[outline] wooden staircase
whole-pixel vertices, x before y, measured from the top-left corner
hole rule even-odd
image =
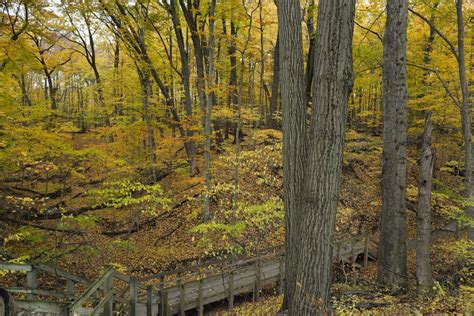
[[[279,292],[283,291],[284,269],[284,253],[282,245],[263,252],[257,257],[237,262],[227,261],[217,261],[196,265],[188,269],[162,273],[139,279],[121,273],[111,267],[107,268],[99,278],[92,282],[84,278],[76,276],[58,268],[40,264],[22,264],[0,263],[0,272],[9,273],[23,273],[26,277],[25,286],[5,288],[8,292],[15,296],[17,315],[45,316],[62,315],[86,316],[91,315],[148,315],[184,315],[186,311],[196,310],[199,315],[203,315],[206,305],[226,300],[232,309],[236,295],[251,294],[254,300],[258,298],[262,288],[276,287]],[[366,235],[337,241],[334,246],[334,262],[343,262],[354,263],[361,255],[365,266],[369,258],[375,259],[375,247]],[[38,284],[39,274],[44,279],[54,279],[53,285]]]

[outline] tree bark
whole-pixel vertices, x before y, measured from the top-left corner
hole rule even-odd
[[[259,27],[260,35],[260,69],[259,92],[259,106],[260,118],[259,125],[263,124],[266,120],[266,111],[264,101],[264,83],[265,85],[264,78],[265,65],[264,42],[264,36],[263,13],[263,5],[262,0],[259,0],[258,4],[259,6],[259,15],[260,29]]]
[[[208,66],[208,80],[209,94],[207,97],[207,102],[205,116],[204,135],[205,139],[204,146],[204,174],[205,186],[204,199],[203,220],[207,221],[211,219],[209,200],[209,195],[211,191],[210,167],[211,151],[211,117],[213,100],[212,96],[214,84],[214,77],[215,73],[214,64],[214,48],[215,44],[214,27],[215,23],[214,18],[216,4],[216,0],[211,0],[209,15],[209,23]]]
[[[299,221],[298,230],[299,250],[297,254],[296,292],[289,306],[289,315],[325,315],[331,312],[330,301],[330,290],[332,275],[332,261],[336,212],[339,201],[339,193],[342,169],[343,150],[345,138],[347,112],[349,96],[353,86],[352,45],[355,9],[355,0],[320,0],[319,4],[315,50],[313,109],[311,127],[307,141],[307,153],[301,212],[298,216]],[[333,27],[337,22],[338,28]]]
[[[301,203],[301,195],[304,171],[304,167],[306,128],[306,106],[303,49],[301,23],[301,10],[298,1],[278,1],[278,22],[279,26],[278,39],[280,73],[283,123],[283,179],[285,222],[285,244],[286,248],[285,265],[285,289],[282,310],[287,310],[290,304],[294,302],[296,284],[297,254],[299,248],[297,218]],[[276,90],[272,93],[276,96]]]
[[[312,95],[311,95],[313,83],[314,70],[315,52],[315,43],[316,35],[314,25],[314,18],[316,9],[314,0],[310,0],[308,7],[308,12],[307,25],[309,41],[309,50],[307,59],[306,72],[306,89],[307,103],[311,102]]]
[[[171,0],[170,5],[170,13],[172,17],[173,24],[179,50],[181,62],[181,72],[185,98],[185,109],[187,118],[191,120],[193,115],[192,100],[191,93],[190,80],[189,57],[185,47],[184,37],[182,31],[178,14],[176,0]],[[187,154],[190,167],[190,175],[193,176],[197,174],[196,159],[196,145],[194,141],[190,140],[193,136],[193,132],[189,127],[186,131],[186,136],[189,140],[185,142],[185,147]]]
[[[154,134],[154,130],[151,122],[150,107],[151,85],[149,69],[145,65],[144,69],[141,69],[137,62],[136,65],[137,71],[139,76],[142,93],[143,119],[145,123],[146,127],[146,133],[147,137],[145,143],[145,147],[151,166],[150,170],[151,174],[150,174],[154,182],[158,181],[157,180],[157,166],[158,160],[156,152],[156,142]]]
[[[280,43],[279,36],[278,34],[276,42],[274,49],[273,58],[273,76],[271,88],[271,97],[270,104],[269,113],[267,117],[268,122],[267,123],[270,127],[275,128],[276,126],[275,122],[274,115],[277,110],[277,105],[279,93],[280,83],[280,59],[279,55],[280,47],[279,49]],[[279,34],[279,30],[278,33]]]
[[[384,60],[382,76],[383,80],[383,111],[384,119],[383,134],[384,140],[381,184],[382,196],[382,206],[380,224],[380,236],[378,256],[378,279],[380,283],[389,287],[394,291],[398,291],[407,284],[406,222],[405,212],[407,169],[406,147],[407,141],[407,108],[406,63],[407,22],[408,0],[393,0],[387,2],[387,18],[384,39]]]
[[[421,295],[426,294],[431,291],[433,283],[430,259],[431,239],[431,202],[432,180],[434,161],[434,153],[432,147],[432,131],[433,129],[430,111],[426,116],[419,158],[419,167],[418,196],[417,223],[416,265],[416,272],[418,287],[418,293]]]
[[[459,77],[462,95],[461,115],[462,121],[462,130],[464,143],[465,157],[465,164],[464,195],[472,204],[473,193],[472,182],[473,163],[472,150],[472,134],[470,116],[470,106],[468,84],[466,76],[464,35],[463,4],[463,0],[456,0],[457,23],[458,33],[457,37],[458,45],[458,61]],[[474,219],[474,206],[467,206],[466,213],[471,220]],[[474,238],[474,227],[468,225],[467,229],[468,231],[468,239],[472,241]]]
[[[197,22],[199,13],[193,14],[193,12],[199,12],[199,1],[193,0],[194,1],[188,0],[185,4],[185,0],[179,0],[179,2],[188,26],[191,32],[191,38],[193,45],[196,64],[197,76],[197,89],[201,111],[201,121],[203,129],[205,128],[206,115],[205,113],[207,105],[205,88],[206,90],[205,81],[205,70],[203,47],[202,41],[198,27]]]

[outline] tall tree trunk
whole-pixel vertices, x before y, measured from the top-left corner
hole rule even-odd
[[[300,249],[297,253],[296,280],[296,292],[289,306],[289,315],[325,315],[331,311],[330,302],[330,289],[332,276],[333,248],[336,213],[339,197],[348,103],[353,84],[352,43],[354,26],[355,0],[319,0],[317,31],[315,43],[315,66],[313,94],[313,108],[311,127],[306,143],[308,147],[305,165],[302,204],[300,209],[297,237]],[[336,22],[338,27],[333,27]]]
[[[151,171],[151,176],[154,182],[158,181],[157,180],[157,165],[158,161],[156,151],[156,144],[153,127],[151,123],[150,104],[151,89],[151,85],[149,69],[145,66],[144,70],[136,63],[137,71],[139,75],[142,94],[143,117],[146,127],[146,133],[147,137],[145,143],[145,151],[149,157],[148,158],[151,164],[150,173]]]
[[[304,87],[304,63],[301,24],[301,13],[299,1],[278,1],[278,21],[279,27],[277,45],[278,53],[274,52],[280,59],[273,61],[279,64],[279,77],[281,84],[281,94],[283,122],[283,179],[285,222],[285,244],[286,248],[285,267],[285,291],[282,309],[286,310],[294,300],[296,281],[297,252],[299,248],[297,220],[301,204],[301,195],[304,171],[305,144],[306,130],[306,99]],[[272,98],[277,96],[277,89],[274,89]],[[274,77],[274,87],[278,78]]]
[[[46,67],[46,65],[43,65],[44,69],[43,70],[46,78],[47,84],[48,93],[52,110],[56,110],[57,108],[56,89],[55,89],[52,77],[52,72],[49,71]]]
[[[425,46],[423,50],[423,66],[428,67],[431,61],[431,54],[433,49],[432,45],[434,41],[436,33],[434,29],[431,25],[434,25],[435,21],[435,12],[438,7],[441,1],[437,0],[433,5],[431,14],[430,19],[430,32]],[[424,71],[421,83],[421,86],[424,87],[428,86],[429,84],[427,79],[431,72],[427,71]],[[425,95],[424,91],[420,96],[421,97]]]
[[[430,258],[431,246],[431,201],[432,177],[434,162],[434,153],[432,147],[432,132],[433,128],[431,120],[431,112],[426,114],[424,129],[420,151],[419,160],[419,165],[418,198],[417,221],[416,267],[416,272],[418,287],[418,292],[421,296],[431,291],[433,283]]]
[[[201,36],[199,34],[202,32],[198,29],[197,20],[197,16],[192,12],[198,12],[199,6],[199,2],[188,0],[185,4],[185,0],[179,0],[179,2],[188,26],[191,32],[191,38],[193,45],[196,64],[197,76],[197,89],[201,111],[201,121],[203,129],[205,128],[205,115],[207,103],[206,100],[205,71],[204,56],[202,40]]]
[[[214,48],[215,44],[214,27],[215,23],[214,18],[216,4],[216,0],[211,0],[209,15],[209,23],[208,66],[208,80],[209,94],[207,97],[206,116],[204,130],[204,135],[205,139],[204,146],[204,174],[205,186],[204,201],[203,220],[207,221],[211,218],[209,202],[209,195],[211,191],[210,167],[211,149],[211,120],[212,104],[213,100],[212,96],[214,84],[214,76],[215,72],[214,65]]]
[[[458,61],[459,77],[462,94],[462,104],[461,109],[462,127],[465,155],[465,163],[464,196],[471,202],[473,196],[472,179],[473,166],[472,145],[472,135],[470,115],[470,106],[468,84],[466,76],[465,61],[464,29],[463,10],[462,8],[463,4],[463,0],[456,0],[457,22],[458,34],[457,38],[458,44]],[[468,206],[466,210],[467,216],[474,220],[474,206]],[[474,227],[468,225],[468,236],[469,240],[474,240]]]
[[[260,30],[259,28],[260,34],[260,65],[259,100],[259,108],[260,116],[259,125],[263,124],[266,120],[265,115],[266,117],[266,111],[264,101],[264,77],[265,65],[264,42],[264,35],[263,12],[263,5],[262,0],[259,0],[258,5],[259,3],[259,14]]]
[[[123,115],[122,104],[122,97],[121,86],[122,84],[121,75],[119,75],[120,57],[120,40],[119,36],[115,36],[114,62],[113,67],[114,68],[113,73],[114,82],[113,85],[113,90],[114,104],[113,102],[114,110],[114,115]]]
[[[231,18],[230,25],[230,33],[231,37],[228,52],[230,64],[229,87],[228,93],[227,104],[232,110],[235,109],[239,101],[239,97],[237,83],[237,67],[236,46],[236,42],[238,30],[234,22]],[[229,138],[231,123],[226,119],[224,123],[224,138],[227,139]],[[223,32],[227,36],[227,28],[225,19],[222,20]]]
[[[31,106],[32,104],[31,100],[28,93],[27,82],[24,72],[22,71],[20,75],[19,76],[18,80],[22,95],[22,105],[25,106]]]
[[[94,63],[90,66],[92,67],[94,73],[96,86],[97,90],[99,105],[103,107],[105,102],[105,99],[103,90],[102,83],[99,71],[94,59]]]
[[[405,213],[407,169],[406,145],[407,141],[407,99],[406,74],[406,53],[408,0],[393,0],[387,2],[387,18],[384,39],[384,60],[382,76],[383,80],[383,109],[384,119],[383,134],[384,142],[381,185],[382,193],[382,206],[380,222],[380,236],[378,256],[378,281],[396,292],[406,285],[407,278],[406,223]]]
[[[189,56],[186,50],[178,13],[176,0],[171,0],[170,5],[170,11],[172,18],[179,51],[180,52],[182,80],[185,97],[185,109],[187,118],[191,121],[193,114],[192,99],[191,94],[189,60]],[[187,153],[191,176],[197,175],[196,158],[196,145],[192,138],[194,133],[189,127],[186,131],[186,136],[188,139],[185,143],[185,148]]]

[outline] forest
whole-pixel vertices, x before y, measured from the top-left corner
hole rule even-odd
[[[472,148],[474,77],[474,3],[470,0],[9,0],[0,0],[0,315],[417,315],[474,313],[474,205]]]

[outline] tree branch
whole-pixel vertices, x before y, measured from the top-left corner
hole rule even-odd
[[[459,60],[459,56],[456,48],[448,38],[428,19],[419,13],[410,8],[408,10],[413,14],[421,19],[431,27],[433,31],[439,35],[444,41],[448,46],[450,50],[453,54],[458,62]]]
[[[458,108],[461,108],[461,103],[459,99],[452,92],[449,88],[447,84],[441,77],[437,71],[438,70],[422,66],[411,63],[407,63],[407,65],[416,68],[420,69],[434,73],[443,86],[446,92],[453,102]]]

